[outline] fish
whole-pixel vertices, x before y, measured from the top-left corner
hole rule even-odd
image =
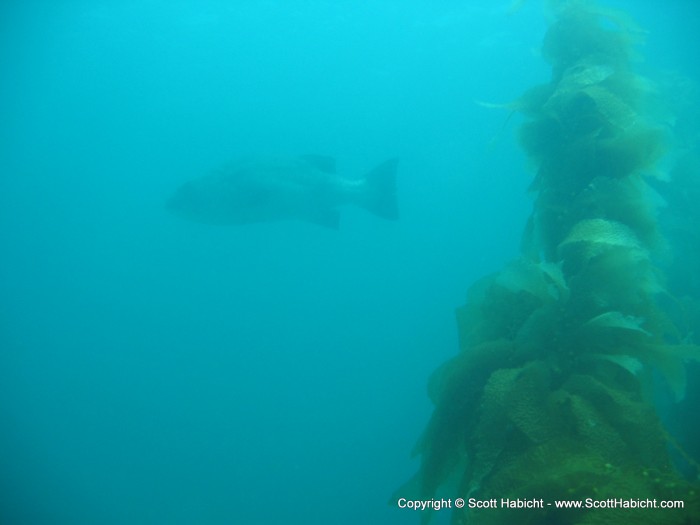
[[[351,205],[362,208],[383,219],[398,220],[398,208],[396,194],[396,176],[398,159],[392,158],[380,164],[362,178],[347,178],[336,174],[336,161],[331,157],[320,155],[304,155],[296,157],[245,158],[225,165],[206,175],[191,180],[180,186],[166,202],[166,209],[175,215],[196,222],[215,225],[237,225],[295,219],[338,230],[340,222],[340,206]]]

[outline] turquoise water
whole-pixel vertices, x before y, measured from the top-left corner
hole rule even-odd
[[[510,10],[508,1],[379,2],[363,5],[331,1],[23,2],[9,0],[0,9],[0,413],[0,524],[54,524],[414,523],[417,517],[386,502],[418,465],[409,455],[431,412],[425,386],[430,372],[457,351],[454,311],[475,279],[499,269],[516,254],[531,204],[526,191],[532,177],[514,135],[518,119],[475,102],[507,103],[531,86],[548,80],[549,69],[537,52],[547,25],[538,1]],[[385,221],[354,207],[343,208],[338,232],[296,220],[222,228],[188,222],[166,212],[165,201],[179,185],[239,156],[310,154],[334,155],[341,175],[356,178],[387,158],[398,157],[399,222]],[[683,122],[675,123],[687,149],[698,149],[697,104],[698,73],[695,41],[700,25],[700,11],[693,1],[647,2],[618,2],[649,32],[639,70],[659,80],[660,91],[684,85]],[[698,407],[691,382],[686,411]],[[684,284],[698,276],[691,262]],[[680,218],[697,214],[688,202]],[[700,259],[693,250],[683,260]]]

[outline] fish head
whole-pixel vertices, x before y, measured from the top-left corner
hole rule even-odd
[[[222,177],[217,174],[192,180],[181,185],[166,202],[166,209],[171,213],[181,218],[200,223],[218,225],[241,224],[269,220],[275,211],[269,209],[270,194],[269,190],[245,180],[241,182],[235,178]]]

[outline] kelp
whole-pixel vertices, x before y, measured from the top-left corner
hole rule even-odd
[[[576,0],[549,2],[551,22],[543,43],[543,56],[552,66],[551,82],[533,87],[506,108],[526,115],[518,137],[537,174],[530,188],[536,198],[523,238],[521,256],[471,287],[466,304],[457,310],[460,352],[431,376],[429,394],[436,407],[415,452],[421,456],[421,467],[412,481],[397,492],[397,497],[507,498],[582,499],[632,498],[685,501],[683,510],[537,509],[454,509],[452,523],[593,525],[636,523],[687,524],[700,515],[699,484],[680,475],[669,453],[669,439],[653,404],[653,377],[660,376],[675,399],[682,399],[687,385],[685,362],[700,360],[700,347],[687,340],[689,329],[677,323],[683,302],[671,300],[658,261],[665,256],[666,245],[658,221],[659,200],[645,179],[674,144],[663,122],[656,122],[648,104],[654,84],[633,71],[637,45],[645,35],[626,15]]]
[[[632,251],[642,251],[643,249],[632,229],[621,223],[614,221],[595,218],[597,219],[586,219],[576,223],[567,236],[559,246],[560,250],[565,249],[568,245],[581,243],[588,248],[587,252],[589,257],[599,254],[603,250],[609,247],[622,247]]]
[[[598,315],[584,323],[585,327],[609,330],[620,330],[626,333],[633,333],[642,334],[645,336],[651,336],[650,332],[643,328],[644,320],[640,318],[626,315],[618,311],[609,311],[602,314]]]

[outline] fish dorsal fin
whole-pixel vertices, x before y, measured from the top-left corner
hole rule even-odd
[[[314,154],[308,154],[306,155],[302,155],[300,158],[314,167],[320,171],[328,173],[336,173],[336,162],[333,157]]]

